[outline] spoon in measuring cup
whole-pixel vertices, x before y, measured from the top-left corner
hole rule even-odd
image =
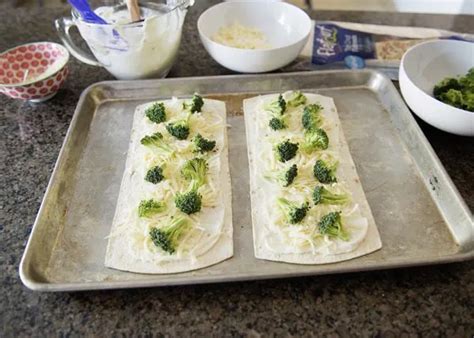
[[[68,1],[72,7],[73,6],[80,14],[83,20],[87,22],[99,24],[107,24],[107,23],[104,19],[99,16],[91,9],[89,4],[88,4],[87,0],[68,0]]]
[[[126,0],[126,4],[130,15],[131,21],[132,22],[134,22],[141,21],[140,12],[140,10],[138,4],[138,0]]]
[[[108,23],[101,17],[96,14],[91,8],[87,0],[68,0],[69,4],[78,11],[80,15],[83,20],[90,23],[107,25]],[[125,40],[121,38],[118,32],[113,28],[113,35],[116,39],[116,43],[120,46],[113,48],[111,47],[109,48],[125,51],[128,49],[128,44]]]

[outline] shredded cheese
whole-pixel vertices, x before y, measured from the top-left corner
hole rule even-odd
[[[269,44],[266,36],[263,32],[256,28],[242,25],[236,22],[232,25],[221,27],[215,35],[211,39],[216,42],[227,46],[236,48],[245,49],[266,49],[271,48],[271,45]]]

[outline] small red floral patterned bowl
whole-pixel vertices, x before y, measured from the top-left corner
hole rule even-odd
[[[37,42],[18,46],[8,50],[0,54],[0,92],[13,98],[38,102],[46,101],[55,95],[64,82],[68,74],[67,63],[69,59],[69,53],[66,48],[59,44],[50,42]]]

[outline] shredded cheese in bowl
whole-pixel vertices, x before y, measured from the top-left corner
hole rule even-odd
[[[212,40],[218,43],[231,47],[243,49],[265,49],[273,47],[268,43],[266,35],[263,32],[256,28],[242,25],[236,22],[232,25],[221,27],[216,34],[212,36]]]

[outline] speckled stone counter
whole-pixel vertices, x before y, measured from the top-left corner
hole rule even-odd
[[[80,93],[91,83],[113,78],[104,70],[84,65],[71,59],[71,75],[65,86],[54,99],[44,104],[32,105],[0,96],[0,238],[1,244],[0,337],[30,336],[180,336],[257,336],[261,335],[284,336],[350,336],[354,335],[391,337],[408,336],[446,336],[471,337],[474,333],[474,262],[469,262],[438,266],[375,272],[239,283],[98,292],[66,293],[34,293],[20,283],[18,268],[21,256]],[[45,40],[58,41],[52,25],[53,18],[67,15],[69,9],[63,4],[39,7],[44,1],[1,1],[0,6],[0,51],[22,43]],[[474,139],[458,137],[444,133],[418,121],[469,207],[474,210]],[[313,17],[319,19],[433,27],[474,33],[474,18],[466,16],[422,15],[357,12],[312,12]],[[200,44],[195,26],[198,15],[214,1],[199,0],[188,15],[178,61],[169,77],[230,74],[209,57]],[[285,71],[301,69],[302,65],[292,64]]]

